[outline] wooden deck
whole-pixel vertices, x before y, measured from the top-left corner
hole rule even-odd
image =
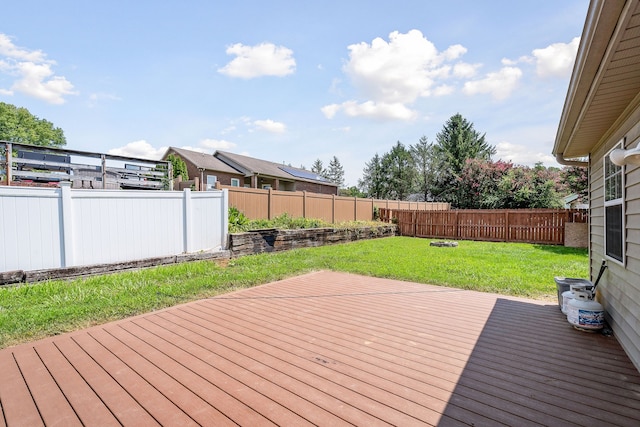
[[[221,426],[385,425],[622,426],[640,426],[640,375],[613,337],[578,331],[569,326],[555,304],[332,272],[318,272],[11,348],[0,350],[0,426],[110,426],[190,425]]]

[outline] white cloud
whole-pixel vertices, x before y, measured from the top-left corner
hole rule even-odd
[[[374,39],[370,44],[365,42],[349,45],[349,59],[343,69],[363,97],[365,101],[350,100],[339,104],[326,105],[321,110],[326,118],[332,118],[339,112],[352,117],[360,116],[378,119],[413,120],[418,114],[409,107],[419,98],[446,95],[455,91],[453,86],[441,83],[445,80],[470,75],[479,65],[458,63],[457,67],[450,62],[457,60],[468,51],[463,45],[455,44],[440,52],[419,30],[414,29],[405,34],[395,31],[389,34],[388,41],[379,37]]]
[[[570,43],[554,43],[545,48],[533,50],[532,54],[535,58],[536,64],[536,72],[539,77],[568,77],[571,73],[576,56],[580,41],[580,37],[574,37]]]
[[[228,150],[233,148],[237,145],[235,143],[224,140],[210,139],[205,139],[199,142],[200,146],[213,151],[220,149],[221,150]]]
[[[453,70],[453,76],[460,78],[470,78],[476,75],[477,71],[482,65],[480,64],[473,64],[465,63],[461,62],[454,65]]]
[[[122,147],[112,149],[108,151],[108,154],[115,155],[140,158],[152,160],[158,160],[162,158],[168,147],[161,147],[157,149],[155,148],[145,140],[137,140],[129,143]]]
[[[556,165],[555,158],[548,153],[532,150],[528,147],[524,145],[513,144],[505,141],[496,144],[496,158],[506,161],[510,161],[514,164],[532,166],[539,162],[541,162],[547,166]]]
[[[0,55],[6,57],[11,58],[17,60],[35,62],[45,62],[45,55],[40,50],[30,51],[18,47],[13,44],[10,37],[5,34],[0,33]]]
[[[3,94],[12,95],[18,92],[40,99],[52,104],[64,104],[66,95],[75,95],[74,86],[64,77],[55,75],[52,66],[56,64],[53,60],[47,60],[45,54],[38,50],[32,51],[15,46],[10,37],[4,34],[0,34],[0,58],[0,71],[17,78],[9,89],[0,88]]]
[[[262,43],[255,46],[248,46],[238,43],[227,48],[226,53],[229,55],[234,55],[237,57],[217,71],[231,77],[236,77],[248,79],[263,76],[284,76],[295,73],[296,63],[293,57],[293,51],[283,46],[277,46],[271,43]]]
[[[516,67],[503,67],[499,72],[489,73],[483,79],[466,82],[463,88],[463,92],[468,95],[485,94],[490,94],[494,99],[499,100],[506,99],[516,87],[518,82],[522,76],[522,71]]]
[[[257,120],[252,123],[261,130],[273,133],[284,133],[286,130],[286,125],[283,123],[274,121],[270,119],[265,120]]]
[[[435,88],[434,87],[433,94],[435,96],[443,96],[451,94],[456,91],[455,90],[454,86],[448,85],[442,85]]]
[[[378,119],[402,120],[406,121],[415,119],[417,115],[416,112],[408,108],[403,103],[377,103],[373,101],[368,101],[360,103],[353,101],[348,101],[341,104],[334,104],[326,106],[321,109],[325,116],[330,119],[335,116],[337,112],[341,111],[346,115],[350,117],[364,117]]]
[[[321,108],[322,113],[324,114],[327,119],[332,119],[340,110],[341,106],[338,104],[331,104],[325,106]]]
[[[419,96],[429,96],[429,90],[434,84],[433,77],[441,74],[444,61],[462,53],[461,46],[439,53],[434,44],[424,37],[420,31],[412,30],[405,34],[396,31],[389,34],[389,42],[377,37],[369,44],[364,42],[348,46],[350,53],[348,62],[345,66],[345,72],[349,75],[355,86],[359,88],[367,97],[377,102],[396,103],[409,103],[415,101]]]

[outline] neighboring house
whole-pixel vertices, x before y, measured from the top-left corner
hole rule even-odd
[[[185,161],[190,179],[201,176],[207,187],[217,181],[224,185],[252,188],[271,189],[283,191],[305,191],[324,194],[338,194],[338,186],[324,178],[310,171],[281,164],[227,152],[218,151],[212,155],[174,147],[170,147],[162,158],[166,159],[172,153],[178,155]]]
[[[577,194],[572,194],[564,197],[563,199],[564,209],[588,209],[590,205],[582,202],[582,198]]]
[[[636,366],[640,369],[640,155],[637,151],[640,140],[640,0],[591,0],[553,151],[560,164],[587,166],[589,173],[590,230],[589,235],[591,278],[596,276],[602,260],[606,260],[608,267],[598,286],[598,301],[604,305],[607,319],[617,338]]]
[[[166,160],[170,153],[179,156],[185,162],[190,181],[197,177],[204,184],[203,188],[213,188],[218,181],[221,185],[236,186],[243,186],[245,178],[243,173],[223,162],[213,155],[174,147],[170,147],[164,155],[162,160]]]

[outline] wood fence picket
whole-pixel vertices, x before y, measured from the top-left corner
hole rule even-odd
[[[589,213],[585,210],[547,209],[526,209],[425,211],[388,209],[380,209],[381,220],[397,222],[400,235],[416,237],[450,239],[538,243],[543,244],[564,245],[565,223],[571,222],[586,223]]]

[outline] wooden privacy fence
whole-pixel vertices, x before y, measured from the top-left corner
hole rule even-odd
[[[565,224],[574,222],[579,223],[587,223],[588,214],[586,210],[546,209],[490,210],[468,210],[426,211],[381,209],[381,220],[386,221],[392,221],[397,223],[400,235],[417,237],[451,239],[538,243],[544,244],[563,245],[565,236]]]
[[[219,186],[229,191],[229,207],[235,207],[250,219],[272,219],[285,213],[293,217],[299,217],[324,220],[328,222],[335,223],[357,220],[364,221],[369,221],[373,219],[374,207],[382,209],[433,210],[446,210],[450,208],[449,203],[416,202],[370,199],[322,194],[303,191],[284,191],[226,186]]]

